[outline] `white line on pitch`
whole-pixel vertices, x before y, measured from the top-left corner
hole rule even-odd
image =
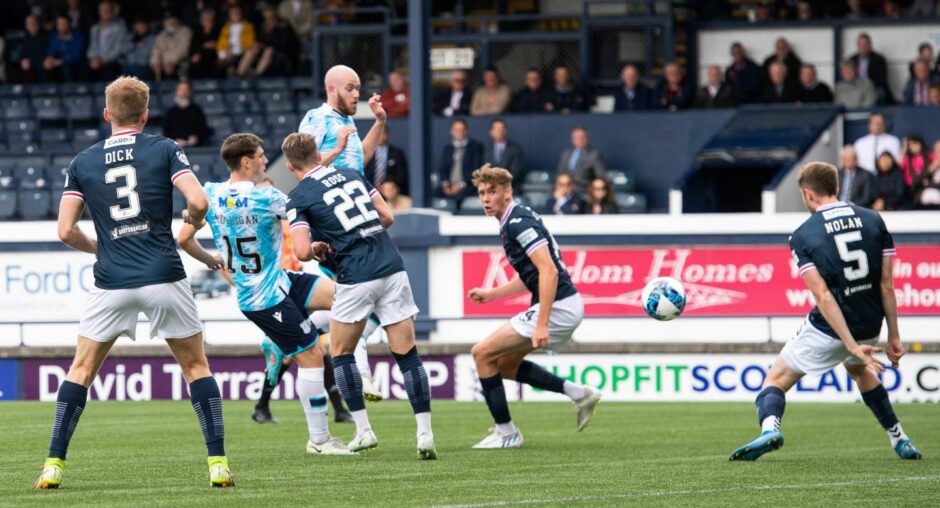
[[[821,488],[908,482],[933,481],[940,480],[940,475],[924,476],[848,481],[840,482],[775,485],[748,486],[710,489],[697,489],[643,492],[590,496],[575,496],[551,498],[487,502],[480,503],[453,505],[437,505],[436,508],[479,508],[520,505],[559,503],[624,499],[635,498],[727,493],[734,492],[783,490],[796,489],[794,490]]]

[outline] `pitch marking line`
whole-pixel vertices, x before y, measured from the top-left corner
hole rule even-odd
[[[921,476],[894,478],[822,483],[813,483],[782,485],[769,485],[706,489],[698,489],[663,491],[641,492],[608,495],[588,496],[577,496],[537,499],[502,501],[454,505],[437,505],[436,508],[478,508],[523,505],[612,500],[649,497],[658,497],[705,494],[714,494],[751,491],[794,490],[881,484],[934,481],[940,480],[940,475]]]

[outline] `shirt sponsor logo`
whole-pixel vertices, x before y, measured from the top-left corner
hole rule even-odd
[[[135,135],[126,135],[122,136],[112,137],[106,140],[104,146],[104,150],[112,147],[130,144],[134,144],[136,140]]]
[[[844,207],[839,207],[834,209],[828,210],[823,211],[823,217],[826,222],[834,218],[855,215],[854,210],[850,207],[846,206]]]
[[[240,198],[232,196],[224,197],[218,197],[218,206],[225,208],[241,208],[249,206],[249,201],[248,197],[242,197]]]
[[[150,227],[148,222],[142,222],[144,223],[131,224],[119,226],[111,230],[110,236],[114,240],[130,236],[146,233],[150,231]]]

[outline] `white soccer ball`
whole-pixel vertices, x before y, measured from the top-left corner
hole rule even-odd
[[[646,284],[641,294],[641,305],[647,314],[657,320],[668,321],[677,318],[682,312],[686,304],[686,293],[684,288],[678,280],[668,277],[659,277]]]

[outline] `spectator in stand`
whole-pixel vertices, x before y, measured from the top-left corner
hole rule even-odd
[[[875,198],[871,208],[877,211],[883,211],[900,210],[906,208],[907,187],[904,182],[902,173],[895,159],[890,152],[886,151],[880,154],[877,160],[877,172],[873,185],[873,191]]]
[[[277,11],[278,16],[288,22],[303,46],[309,41],[312,32],[315,15],[315,8],[312,0],[283,0],[278,4]]]
[[[410,108],[410,94],[407,81],[401,72],[397,71],[391,71],[388,77],[388,87],[381,94],[382,105],[386,112],[388,117],[393,118],[402,118],[408,116]]]
[[[507,169],[513,176],[512,184],[515,191],[521,191],[521,185],[525,178],[524,155],[520,146],[508,139],[508,127],[503,119],[494,119],[491,123],[489,132],[491,141],[484,154],[484,163],[488,163],[492,166]]]
[[[875,198],[873,194],[873,184],[874,176],[866,170],[859,170],[857,163],[857,156],[854,147],[847,144],[841,151],[841,158],[842,168],[839,172],[839,201],[848,202],[864,207],[870,208]]]
[[[933,107],[940,106],[940,84],[934,84],[929,88],[928,93],[928,105]]]
[[[570,72],[567,66],[556,66],[553,72],[553,85],[549,92],[551,98],[548,111],[556,112],[566,114],[583,110],[583,99],[580,89],[572,83]]]
[[[209,78],[218,76],[218,55],[216,49],[221,31],[216,22],[216,11],[208,8],[200,12],[199,23],[194,32],[192,42],[190,46],[190,66],[189,73],[192,78]]]
[[[878,155],[886,151],[890,153],[895,161],[900,158],[900,142],[898,138],[886,132],[884,115],[880,113],[874,113],[870,116],[869,125],[869,134],[857,140],[854,145],[858,158],[858,163],[860,167],[874,174],[876,173],[876,160]]]
[[[918,60],[922,60],[928,63],[928,67],[932,67],[935,60],[933,46],[927,42],[923,42],[918,47],[918,55],[909,65],[909,69],[910,77],[914,77],[914,65]],[[936,71],[933,69],[929,70],[932,75],[936,75]]]
[[[803,21],[808,21],[814,19],[815,15],[813,5],[810,1],[804,0],[798,0],[796,4],[796,16],[798,20]]]
[[[803,64],[800,69],[799,84],[797,94],[799,103],[828,103],[833,102],[834,98],[832,91],[828,86],[818,80],[815,66],[812,64]]]
[[[571,148],[566,149],[561,155],[556,172],[558,174],[566,173],[572,175],[576,192],[583,193],[594,178],[606,177],[606,171],[601,154],[598,150],[590,146],[588,132],[585,127],[575,127],[571,132]]]
[[[708,66],[707,71],[707,84],[701,87],[697,92],[694,104],[695,108],[709,109],[716,108],[732,108],[735,104],[732,90],[728,84],[722,81],[722,74],[720,66],[713,64]]]
[[[189,0],[182,3],[180,19],[183,25],[188,26],[194,29],[200,25],[202,13],[207,10],[217,11],[219,6],[218,0]]]
[[[908,16],[915,17],[934,17],[940,15],[940,5],[938,5],[936,0],[913,0],[911,6],[908,10]]]
[[[80,32],[83,34],[88,34],[93,24],[94,16],[93,9],[89,9],[88,2],[83,2],[83,0],[67,0],[66,4],[61,13],[68,18],[73,31]]]
[[[300,45],[298,40],[289,25],[277,17],[276,9],[267,7],[262,10],[262,20],[261,29],[257,34],[257,42],[246,51],[239,64],[238,75],[244,78],[248,78],[260,76],[280,76],[289,75],[296,66],[299,55],[298,49]]]
[[[127,47],[126,42],[129,36],[124,20],[119,17],[119,7],[111,0],[103,0],[98,5],[99,21],[91,27],[87,57],[92,79],[99,81],[112,81],[120,74],[121,68],[120,59]]]
[[[434,102],[434,111],[438,114],[448,117],[469,115],[469,111],[471,98],[470,94],[467,90],[467,76],[465,72],[460,70],[452,72],[449,82],[451,88],[438,94]]]
[[[774,62],[770,64],[769,73],[769,81],[764,87],[762,95],[762,102],[767,103],[792,103],[798,101],[798,86],[793,84],[793,82],[787,79],[787,68],[782,64],[778,62]]]
[[[850,61],[844,61],[840,63],[840,76],[841,80],[835,85],[835,102],[849,109],[862,108],[871,108],[877,101],[877,92],[873,83],[867,77],[858,77],[856,65]]]
[[[847,19],[861,19],[867,17],[867,13],[866,13],[862,4],[862,0],[846,0],[846,13],[844,17]]]
[[[164,121],[164,136],[175,141],[183,147],[192,146],[198,146],[206,143],[210,135],[205,116],[200,106],[192,102],[192,90],[190,84],[184,81],[178,84],[175,92],[174,105],[166,113]]]
[[[771,81],[770,69],[773,63],[780,63],[786,68],[786,79],[793,86],[797,85],[799,73],[802,63],[799,57],[793,51],[788,41],[783,37],[778,37],[775,43],[775,53],[767,57],[764,61],[762,67],[762,74],[765,84]]]
[[[143,80],[149,79],[149,64],[156,37],[152,32],[149,23],[143,19],[137,19],[132,23],[132,28],[125,43],[125,49],[123,54],[120,59],[122,63],[122,74],[138,77]]]
[[[610,182],[605,178],[594,178],[591,183],[587,196],[587,206],[584,213],[595,215],[604,214],[619,214],[619,208],[615,200]]]
[[[29,14],[25,19],[24,24],[25,32],[23,37],[10,53],[10,61],[15,64],[10,73],[11,81],[21,83],[32,83],[38,81],[46,81],[48,77],[43,65],[43,61],[49,51],[50,41],[49,35],[43,30],[38,17]]]
[[[534,68],[530,68],[526,72],[524,86],[518,91],[514,100],[512,110],[517,113],[543,113],[549,111],[551,103],[551,96],[549,91],[542,86],[542,79],[540,71]]]
[[[902,143],[901,166],[905,183],[908,187],[913,188],[915,182],[925,170],[933,161],[936,155],[933,153],[927,153],[923,138],[915,134],[904,139]]]
[[[849,58],[855,66],[857,75],[869,78],[874,85],[878,93],[879,103],[886,104],[890,104],[894,102],[894,98],[888,82],[887,73],[887,63],[884,57],[872,49],[872,42],[870,37],[867,33],[863,33],[858,36],[857,43],[857,52]]]
[[[731,87],[736,105],[757,101],[761,93],[760,69],[753,61],[749,59],[741,43],[735,42],[731,47],[732,62],[725,71],[725,80]]]
[[[442,197],[452,198],[456,200],[459,208],[462,199],[468,196],[475,195],[476,191],[472,184],[472,172],[483,165],[483,146],[480,142],[470,138],[468,126],[465,120],[458,118],[452,121],[450,133],[452,138],[451,143],[444,147],[438,173],[440,184],[437,194]]]
[[[933,76],[931,76],[929,62],[922,60],[918,60],[913,63],[914,74],[907,82],[903,95],[903,104],[910,106],[924,106],[929,104],[929,89],[933,84],[938,84],[938,80]]]
[[[622,68],[621,77],[621,86],[615,95],[614,111],[647,110],[652,109],[653,105],[653,91],[640,82],[638,68],[632,64],[628,64]]]
[[[915,209],[930,209],[935,210],[940,209],[940,141],[937,141],[934,146],[933,159],[926,171],[922,172],[914,184],[914,197],[913,201]]]
[[[682,109],[688,108],[691,104],[693,98],[693,94],[685,78],[679,65],[673,62],[669,62],[664,67],[664,75],[655,92],[655,107],[658,109],[665,109],[672,112]]]
[[[511,101],[512,95],[510,88],[504,83],[502,83],[498,70],[494,67],[488,67],[483,74],[483,85],[475,90],[472,96],[470,111],[472,116],[498,115],[507,111]]]
[[[385,182],[394,182],[400,194],[409,195],[409,179],[408,162],[402,149],[389,143],[389,132],[386,124],[383,129],[373,156],[365,166],[364,171],[366,179],[378,187]]]
[[[234,74],[241,57],[256,45],[256,35],[254,25],[250,22],[244,19],[244,14],[240,5],[229,6],[227,22],[222,28],[216,44],[219,66],[228,72]]]
[[[150,67],[157,80],[176,78],[180,67],[188,57],[193,36],[193,30],[186,25],[181,25],[179,17],[171,11],[167,11],[164,15],[163,24],[163,29],[157,36],[155,40],[153,50],[150,56]]]
[[[587,206],[583,198],[574,190],[574,183],[571,177],[568,173],[561,173],[557,175],[554,190],[552,196],[548,198],[545,204],[545,209],[549,214],[570,215],[582,214]]]
[[[4,37],[0,36],[0,83],[4,83],[7,82],[6,67],[6,53],[5,55],[6,47],[6,41]]]
[[[883,5],[883,10],[882,17],[889,19],[899,19],[902,15],[901,8],[898,2],[894,0],[884,0]]]
[[[87,75],[85,55],[85,38],[81,33],[72,31],[68,18],[64,16],[57,16],[56,21],[56,32],[50,37],[47,56],[42,64],[50,79],[57,81],[77,81],[85,79]]]
[[[379,184],[378,188],[379,192],[388,204],[392,211],[395,213],[411,210],[413,207],[413,200],[408,196],[403,194],[401,188],[397,182],[393,180],[385,180]]]

